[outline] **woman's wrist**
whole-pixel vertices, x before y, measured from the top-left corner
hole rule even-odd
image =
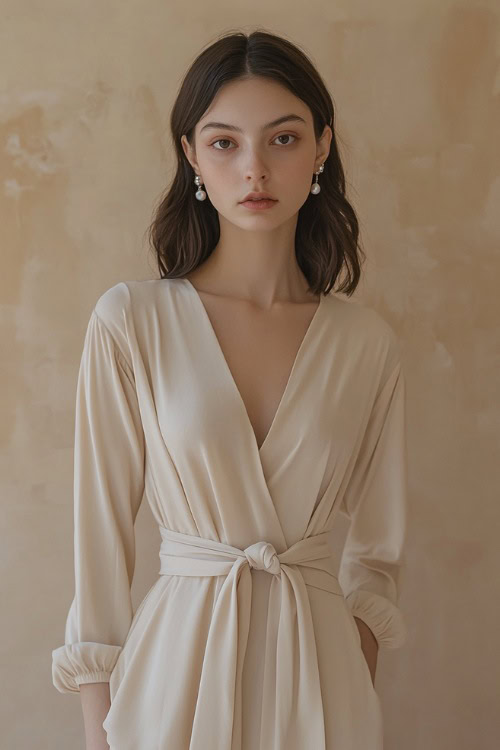
[[[111,705],[109,683],[107,682],[99,683],[84,683],[80,684],[80,694],[85,728],[86,750],[109,750],[109,745],[107,741],[107,734],[103,727],[103,723],[109,711]]]

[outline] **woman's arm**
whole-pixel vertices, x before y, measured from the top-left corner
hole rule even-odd
[[[370,671],[373,683],[374,684],[378,653],[378,643],[373,633],[363,620],[355,616],[354,618],[359,631],[361,639],[361,647]]]
[[[109,750],[109,746],[106,733],[102,725],[111,705],[110,696],[109,682],[101,682],[99,683],[85,683],[80,685],[80,694],[85,728],[86,750]]]
[[[407,456],[405,422],[405,383],[401,360],[394,348],[386,365],[373,402],[369,407],[355,459],[355,463],[342,499],[342,508],[351,522],[347,533],[338,574],[338,579],[351,612],[357,622],[361,643],[373,680],[375,673],[377,648],[395,649],[403,645],[407,638],[407,627],[398,603],[400,574],[405,563],[404,552],[407,511]]]

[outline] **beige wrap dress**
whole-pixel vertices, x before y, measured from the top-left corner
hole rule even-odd
[[[405,390],[398,337],[378,312],[333,292],[323,295],[299,348],[273,422],[260,449],[244,404],[199,293],[188,279],[180,278],[121,282],[106,290],[91,310],[77,382],[74,467],[75,593],[67,618],[64,644],[52,651],[52,680],[60,693],[78,692],[81,683],[110,681],[111,707],[103,723],[111,750],[383,750],[383,724],[380,700],[371,678],[354,615],[369,625],[381,648],[396,649],[406,641],[407,630],[398,602],[406,527],[406,471]],[[131,586],[135,563],[134,521],[145,496],[159,528],[159,574],[135,612],[132,607]],[[329,538],[339,513],[350,519],[339,570],[335,570]]]

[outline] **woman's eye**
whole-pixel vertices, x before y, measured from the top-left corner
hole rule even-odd
[[[212,143],[211,146],[211,147],[215,147],[215,144],[218,143],[229,143],[231,142],[227,139],[218,139],[218,140]],[[229,149],[223,148],[219,148],[215,150],[227,150]]]
[[[215,144],[220,143],[231,143],[230,139],[219,139],[215,141],[209,145],[216,150],[232,150],[228,148],[215,148]],[[273,140],[277,140],[279,138],[292,138],[296,140],[298,138],[291,134],[283,134],[278,136]],[[291,145],[289,142],[280,145],[284,146]]]
[[[292,138],[296,139],[297,138],[293,135],[289,134],[285,134],[277,136],[277,138]],[[281,144],[284,145],[291,145],[288,143],[284,143],[286,144]]]

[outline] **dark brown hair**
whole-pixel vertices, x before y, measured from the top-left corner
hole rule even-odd
[[[320,138],[327,123],[331,127],[333,135],[323,172],[318,177],[322,192],[310,195],[299,210],[295,238],[296,260],[313,293],[342,292],[349,296],[354,292],[360,277],[360,267],[366,255],[358,243],[359,229],[357,217],[345,194],[345,178],[334,131],[334,111],[332,99],[320,75],[304,52],[286,39],[262,30],[257,30],[247,35],[242,32],[226,32],[198,55],[184,76],[170,116],[171,135],[177,156],[177,170],[171,183],[155,208],[154,219],[148,230],[150,244],[154,250],[161,278],[183,277],[205,261],[218,243],[220,232],[218,213],[208,198],[199,202],[195,197],[194,172],[182,148],[181,137],[184,133],[189,143],[193,145],[195,127],[221,87],[230,81],[252,77],[263,77],[280,83],[306,104],[312,112],[316,139]],[[346,275],[336,290],[334,286],[343,270]]]

